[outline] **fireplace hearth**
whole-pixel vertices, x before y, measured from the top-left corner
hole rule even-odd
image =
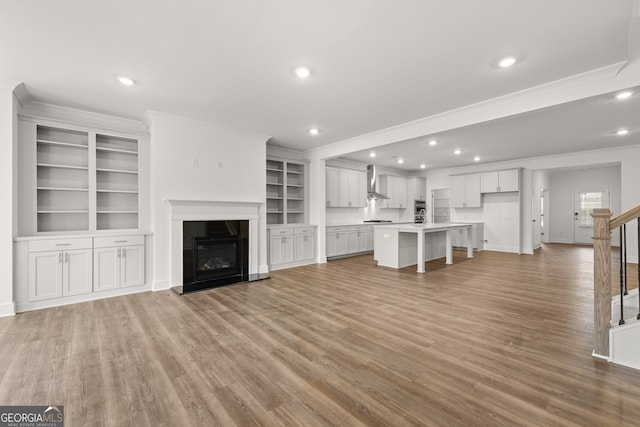
[[[243,220],[224,220],[220,221],[183,221],[183,293],[245,281],[249,279],[248,254],[249,221]]]

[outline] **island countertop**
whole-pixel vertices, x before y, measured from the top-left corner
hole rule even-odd
[[[448,223],[404,224],[389,224],[382,226],[374,226],[374,258],[379,266],[395,268],[400,268],[417,264],[417,273],[425,273],[424,262],[445,255],[447,264],[453,264],[451,237],[451,230],[466,229],[467,253],[467,258],[473,258],[473,250],[471,242],[472,223]]]

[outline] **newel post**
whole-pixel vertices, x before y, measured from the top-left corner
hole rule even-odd
[[[594,209],[592,216],[594,220],[593,234],[594,270],[594,327],[595,341],[594,356],[608,358],[609,354],[609,331],[611,324],[611,233],[609,224],[612,214],[609,209]]]

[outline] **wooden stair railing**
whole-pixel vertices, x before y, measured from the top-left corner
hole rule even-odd
[[[611,232],[626,223],[640,217],[640,206],[638,206],[611,220],[612,212],[608,209],[594,209],[592,216],[594,220],[593,236],[594,248],[594,346],[593,356],[608,359],[609,355],[609,332],[611,324]]]

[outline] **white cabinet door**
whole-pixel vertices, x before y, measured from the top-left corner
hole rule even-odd
[[[451,205],[455,208],[460,208],[481,207],[480,178],[480,174],[477,173],[473,174],[451,176]]]
[[[351,207],[351,198],[353,194],[353,190],[351,188],[351,182],[352,171],[345,169],[339,168],[339,177],[338,181],[339,189],[339,207]]]
[[[500,192],[514,192],[519,191],[519,172],[516,168],[515,170],[507,170],[499,172],[500,184]]]
[[[426,179],[417,177],[411,177],[407,182],[408,194],[408,198],[407,203],[411,204],[414,200],[419,200],[426,201]]]
[[[357,204],[357,207],[367,207],[367,176],[365,172],[357,172],[358,180],[358,188],[356,200]]]
[[[480,179],[480,175],[477,173],[465,175],[466,197],[466,207],[481,207]]]
[[[367,245],[366,250],[369,251],[373,251],[374,249],[374,231],[373,227],[369,227],[369,229],[367,232]]]
[[[354,253],[358,252],[358,231],[354,230],[350,230],[347,234],[347,253]]]
[[[485,172],[481,173],[481,193],[490,193],[497,192],[500,185],[499,179],[499,175],[498,171],[493,171],[489,172]]]
[[[367,250],[367,231],[365,230],[359,230],[357,233],[357,242],[356,248],[357,246],[357,252],[363,252]]]
[[[407,182],[406,178],[400,177],[395,177],[394,181],[395,195],[396,200],[395,207],[400,208],[407,208]]]
[[[327,233],[326,236],[326,256],[329,257],[336,256],[337,254],[336,241],[336,233]]]
[[[106,248],[94,248],[94,269],[93,273],[94,281],[94,291],[101,291],[105,290],[116,289],[119,287],[120,277],[120,266],[119,247],[108,247]]]
[[[67,296],[83,294],[92,292],[92,249],[80,249],[76,250],[63,251],[63,296]]]
[[[315,240],[313,234],[302,234],[298,235],[295,235],[295,249],[294,260],[297,261],[310,260],[314,258],[314,254]]]
[[[51,251],[49,252],[38,252],[29,254],[29,295],[30,301],[36,301],[62,297],[62,281],[63,253],[60,251]]]
[[[145,282],[144,278],[145,274],[144,269],[145,264],[144,259],[144,245],[137,246],[127,246],[121,248],[120,265],[120,287],[129,287],[143,285]]]
[[[466,199],[466,187],[465,183],[466,181],[464,175],[451,176],[451,206],[455,208],[460,208],[465,207]]]
[[[333,167],[326,167],[326,207],[339,207],[340,203],[339,194],[340,196],[339,185],[339,173],[340,169]]]
[[[271,238],[270,243],[270,264],[273,265],[288,263],[293,261],[293,236],[289,235],[290,236],[275,236]]]

